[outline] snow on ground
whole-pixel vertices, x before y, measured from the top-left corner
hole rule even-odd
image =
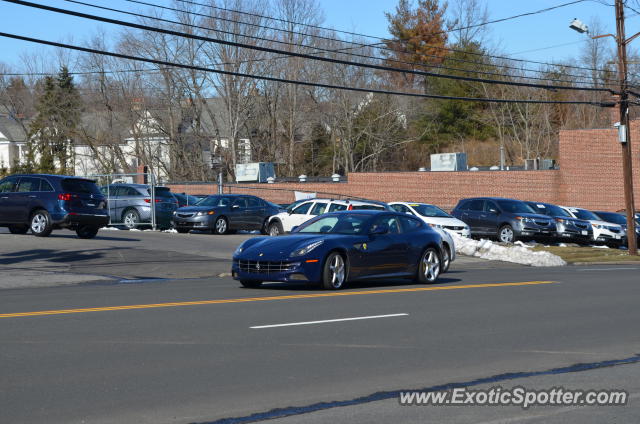
[[[485,239],[477,240],[463,237],[449,231],[454,240],[457,253],[489,260],[497,260],[533,266],[563,266],[567,263],[558,256],[548,252],[535,252],[531,250],[532,245],[522,243],[518,243],[511,246],[504,246]]]
[[[169,228],[171,229],[162,230],[163,233],[177,233],[179,232],[175,229],[173,228]]]
[[[114,227],[101,227],[100,230],[105,231],[103,230],[112,231],[119,231],[119,229]]]

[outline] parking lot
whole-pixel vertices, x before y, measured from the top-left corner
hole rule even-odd
[[[561,408],[408,408],[398,406],[395,390],[412,390],[459,382],[473,388],[524,385],[534,389],[554,386],[623,388],[632,394],[630,405],[615,410],[619,417],[631,418],[639,413],[634,401],[640,392],[638,356],[640,343],[634,323],[640,319],[635,294],[639,267],[631,265],[599,265],[538,268],[461,256],[435,285],[422,286],[399,279],[360,283],[334,293],[301,284],[270,283],[258,289],[246,289],[229,277],[230,255],[237,245],[254,234],[218,236],[201,233],[183,234],[142,231],[101,231],[94,240],[78,240],[72,232],[58,230],[46,239],[0,232],[0,268],[4,289],[0,298],[0,353],[3,358],[3,420],[10,422],[110,423],[207,422],[251,422],[266,419],[284,423],[305,421],[312,422],[367,422],[377,410],[389,421],[487,422],[508,417],[515,422],[600,422],[607,409]],[[615,361],[604,368],[600,361]],[[76,405],[62,410],[55,405]]]
[[[166,232],[114,230],[101,230],[97,238],[90,240],[79,240],[72,231],[56,231],[49,238],[37,239],[29,235],[12,235],[4,228],[0,228],[2,239],[0,246],[0,264],[2,271],[0,278],[0,287],[17,288],[97,281],[119,282],[123,280],[139,280],[217,278],[221,275],[226,276],[230,272],[232,252],[240,243],[256,234],[241,234],[220,236],[204,233],[181,234]],[[469,257],[460,257],[455,264],[456,269],[479,268],[496,265],[483,260]],[[498,263],[501,267],[513,267],[518,265]],[[31,278],[37,275],[46,278]]]

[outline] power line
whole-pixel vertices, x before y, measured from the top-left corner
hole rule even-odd
[[[215,31],[220,33],[243,37],[252,39],[289,45],[297,47],[303,47],[317,49],[312,54],[325,52],[347,54],[336,50],[328,49],[307,45],[300,43],[300,44],[251,35],[240,34],[233,32],[205,27],[177,21],[147,15],[114,8],[97,5],[77,0],[64,0],[71,3],[100,9],[167,23],[205,30],[206,31]],[[441,64],[432,67],[439,69],[486,75],[497,77],[511,77],[510,75],[494,72],[480,71],[448,67]],[[592,84],[588,81],[559,79],[528,76],[525,75],[520,78],[558,83]],[[392,59],[388,59],[355,53],[349,53],[350,55],[367,59],[384,60],[400,64],[426,66],[415,62],[409,62]],[[275,60],[288,57],[283,56],[267,60]],[[254,62],[266,60],[265,59],[250,60]],[[482,64],[478,62],[466,61],[475,64]],[[180,12],[178,9],[168,8],[168,9]],[[433,57],[442,58],[435,55],[427,55]],[[454,60],[459,60],[456,58],[450,58]],[[234,22],[239,21],[227,20]]]
[[[435,35],[463,30],[518,18],[542,13],[559,8],[586,1],[596,1],[594,0],[579,0],[565,3],[536,11],[528,12],[513,16],[445,31],[430,33],[430,35]],[[330,40],[357,45],[353,48],[368,47],[374,47],[378,49],[405,53],[407,52],[379,46],[388,40],[381,37],[332,29],[328,28],[323,29],[340,33],[346,33],[368,38],[381,40],[383,43],[366,44],[353,42],[344,40],[338,40],[334,38],[329,38]],[[501,56],[478,54],[479,55],[498,59],[532,63],[550,66],[563,66],[575,69],[603,71],[604,70],[575,66],[571,66],[553,63],[512,58]],[[229,9],[186,0],[177,0],[182,2],[209,8],[224,10],[235,13],[268,18],[269,17],[233,9]],[[124,0],[126,1],[164,9],[178,11],[184,13],[198,15],[203,15],[198,13],[189,11],[176,9],[139,0]],[[278,30],[291,33],[316,37],[316,35],[297,32],[284,29],[274,28],[246,22],[239,22],[246,25]],[[456,52],[469,53],[462,50],[426,44],[424,46]],[[293,21],[284,21],[304,26],[304,24]],[[540,71],[530,70],[534,72]]]
[[[404,50],[399,50],[384,46],[380,46],[381,43],[366,44],[319,35],[306,33],[280,28],[276,28],[255,23],[239,21],[222,17],[215,17],[219,20],[267,29],[339,42],[355,46],[353,47],[347,47],[335,50],[346,51],[368,47],[372,47],[379,50],[406,53]],[[196,12],[159,5],[139,0],[124,0],[126,1],[181,13],[208,18],[211,18],[211,16]],[[480,54],[473,53],[462,50],[432,45],[425,44],[425,46],[447,51],[475,54],[480,56],[493,58],[506,59],[522,62],[524,59],[515,59],[489,55],[484,53]],[[224,10],[240,14],[244,14],[263,17],[264,16],[232,9],[222,8],[194,2],[188,2],[179,0],[184,2],[212,8]],[[511,66],[503,65],[504,68],[532,72],[542,73],[543,71],[532,69],[522,68],[518,68]],[[476,64],[482,64],[481,62],[477,62],[455,58],[449,59],[458,62]],[[413,62],[404,62],[391,59],[386,59],[388,60],[420,66],[424,66],[424,64]],[[525,61],[552,66],[568,66],[542,62]],[[385,40],[379,37],[354,33],[360,36],[381,40]],[[430,54],[422,54],[426,56],[441,59],[441,56]],[[569,66],[571,68],[593,70],[592,69],[573,66]],[[581,75],[566,74],[567,76],[582,77]],[[306,25],[291,21],[287,21],[299,25]],[[335,32],[345,32],[336,30]],[[534,79],[533,77],[526,77]],[[432,34],[438,34],[438,32]]]
[[[571,86],[561,86],[520,82],[491,80],[480,78],[438,74],[432,72],[412,70],[405,70],[381,65],[367,64],[338,59],[315,56],[303,53],[289,52],[268,47],[255,46],[237,42],[201,36],[129,22],[78,12],[33,3],[21,0],[3,0],[3,1],[54,12],[83,18],[113,24],[180,37],[209,42],[235,47],[308,59],[337,64],[394,72],[462,81],[525,87],[555,90],[570,90],[616,93],[612,90],[607,88],[577,87]]]
[[[337,85],[293,80],[288,79],[212,69],[198,66],[181,64],[162,60],[152,59],[101,50],[45,40],[8,33],[0,32],[0,37],[3,37],[63,48],[135,61],[151,63],[158,65],[209,72],[224,75],[255,79],[290,84],[321,88],[353,91],[358,92],[426,98],[445,100],[453,100],[482,102],[505,103],[546,104],[560,104],[587,105],[603,107],[614,107],[616,102],[560,101],[504,99],[475,98],[400,92],[376,89],[342,86]]]

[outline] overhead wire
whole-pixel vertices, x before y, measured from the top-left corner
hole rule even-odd
[[[347,54],[334,49],[329,49],[312,46],[300,43],[293,43],[287,41],[237,33],[220,29],[216,29],[168,19],[156,17],[134,12],[93,4],[78,0],[64,0],[70,3],[81,5],[147,19],[209,31],[214,31],[225,34],[253,39],[298,47],[304,47],[317,50],[310,53],[314,54],[326,52]],[[479,75],[486,75],[490,76],[511,78],[513,76],[495,72],[454,68],[439,64],[431,66],[432,68],[462,72]],[[539,77],[522,75],[518,78],[559,83],[588,84],[593,83],[589,81],[560,79],[559,78]],[[415,65],[425,67],[430,67],[428,65],[394,59],[376,57],[350,52],[349,55],[362,58],[379,60],[389,62],[406,65]],[[282,56],[277,58],[259,59],[249,60],[255,62],[269,60],[275,60],[288,57]],[[466,61],[480,65],[488,65],[478,62]],[[441,59],[441,56],[431,55],[426,55],[436,58]],[[177,12],[178,9],[169,8]],[[570,74],[566,76],[576,76]]]
[[[503,103],[546,104],[558,104],[587,105],[603,107],[612,107],[617,103],[613,102],[591,101],[572,101],[504,99],[474,98],[467,97],[449,96],[402,92],[369,88],[342,86],[331,84],[303,81],[259,75],[213,69],[192,65],[181,64],[163,60],[153,59],[119,53],[45,40],[8,33],[0,32],[0,37],[4,37],[24,41],[101,55],[171,67],[180,68],[240,77],[320,88],[354,91],[358,92],[426,98],[446,100]]]
[[[308,59],[336,64],[353,66],[378,70],[455,80],[462,81],[535,88],[554,90],[567,90],[617,93],[609,88],[564,86],[544,84],[536,84],[523,82],[491,80],[481,78],[442,74],[424,71],[402,69],[379,65],[348,61],[340,59],[321,57],[304,53],[292,52],[266,47],[253,45],[181,32],[135,23],[79,12],[38,4],[22,0],[2,0],[2,1],[87,19],[169,35],[225,45],[235,47]]]
[[[471,53],[463,50],[447,47],[425,44],[428,47],[456,52],[474,54],[498,59],[532,63],[549,66],[562,66],[577,69],[595,71],[605,71],[607,70],[584,67],[523,59],[511,58],[504,56],[491,55],[480,53]],[[436,35],[452,31],[453,32],[477,26],[481,26],[500,21],[504,21],[530,15],[537,14],[569,5],[586,1],[596,1],[594,0],[579,0],[554,6],[536,11],[528,12],[513,16],[483,23],[476,24],[472,26],[434,32],[429,35]],[[356,35],[369,38],[381,40],[383,43],[366,44],[332,38],[329,38],[334,41],[339,41],[350,44],[354,44],[360,47],[374,47],[378,49],[406,53],[405,51],[397,50],[387,47],[379,46],[387,41],[385,38],[376,36],[354,33]],[[229,9],[198,2],[183,0],[177,0],[184,3],[188,3],[204,7],[224,10],[236,13],[257,16],[264,16],[233,9]],[[124,0],[128,2],[136,3],[168,10],[172,10],[190,14],[199,15],[198,13],[189,11],[172,8],[140,0]],[[285,29],[269,27],[253,23],[241,22],[246,25],[278,30],[286,32],[314,37],[316,35],[297,32]],[[294,21],[287,21],[299,25],[305,25]],[[344,32],[344,31],[328,29],[329,31]],[[221,20],[227,19],[223,17]]]
[[[407,54],[407,51],[380,46],[381,43],[368,44],[359,42],[338,39],[330,37],[314,34],[310,34],[283,28],[276,28],[255,23],[235,20],[227,17],[216,16],[215,19],[222,21],[267,29],[299,35],[334,41],[354,46],[335,49],[330,51],[343,53],[349,51],[371,47],[384,51],[388,51]],[[128,2],[180,13],[207,18],[212,18],[212,16],[192,11],[179,9],[167,6],[155,4],[140,0],[124,0]],[[477,56],[522,62],[527,60],[522,59],[508,58],[501,56],[497,56],[440,46],[424,44],[424,46],[434,49],[460,53]],[[532,62],[534,63],[543,64],[547,66],[552,66],[593,71],[595,69],[579,67],[564,64],[555,64],[544,62]],[[528,72],[544,73],[544,70],[516,67],[504,64],[501,64],[502,68]],[[253,16],[264,16],[245,12],[212,6],[205,4],[190,1],[189,3],[217,9],[221,9],[240,14],[247,14]],[[401,61],[395,59],[374,57],[377,59],[419,66],[429,66],[422,63]],[[477,65],[485,65],[485,63],[452,57],[448,57],[448,60],[463,63],[467,63]],[[420,55],[441,60],[444,56],[433,54],[423,53]],[[584,78],[580,75],[564,73],[568,77]],[[376,36],[367,36],[360,34],[363,36],[388,41]],[[541,77],[533,77],[523,76],[523,78],[534,79],[538,79]],[[78,0],[64,0],[73,3],[78,3]],[[618,82],[617,80],[613,80],[605,79],[609,82]],[[359,56],[356,52],[348,54]],[[294,24],[300,24],[293,21],[288,21]],[[363,57],[372,57],[364,55]]]

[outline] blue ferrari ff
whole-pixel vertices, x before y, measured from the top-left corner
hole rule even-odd
[[[340,289],[349,281],[374,278],[411,278],[418,282],[429,283],[435,282],[441,272],[442,244],[441,236],[421,220],[409,215],[385,211],[364,210],[360,211],[326,213],[306,222],[288,235],[276,237],[258,237],[246,240],[236,250],[233,255],[232,276],[246,287],[257,287],[264,281],[297,281],[320,283],[327,289]]]

